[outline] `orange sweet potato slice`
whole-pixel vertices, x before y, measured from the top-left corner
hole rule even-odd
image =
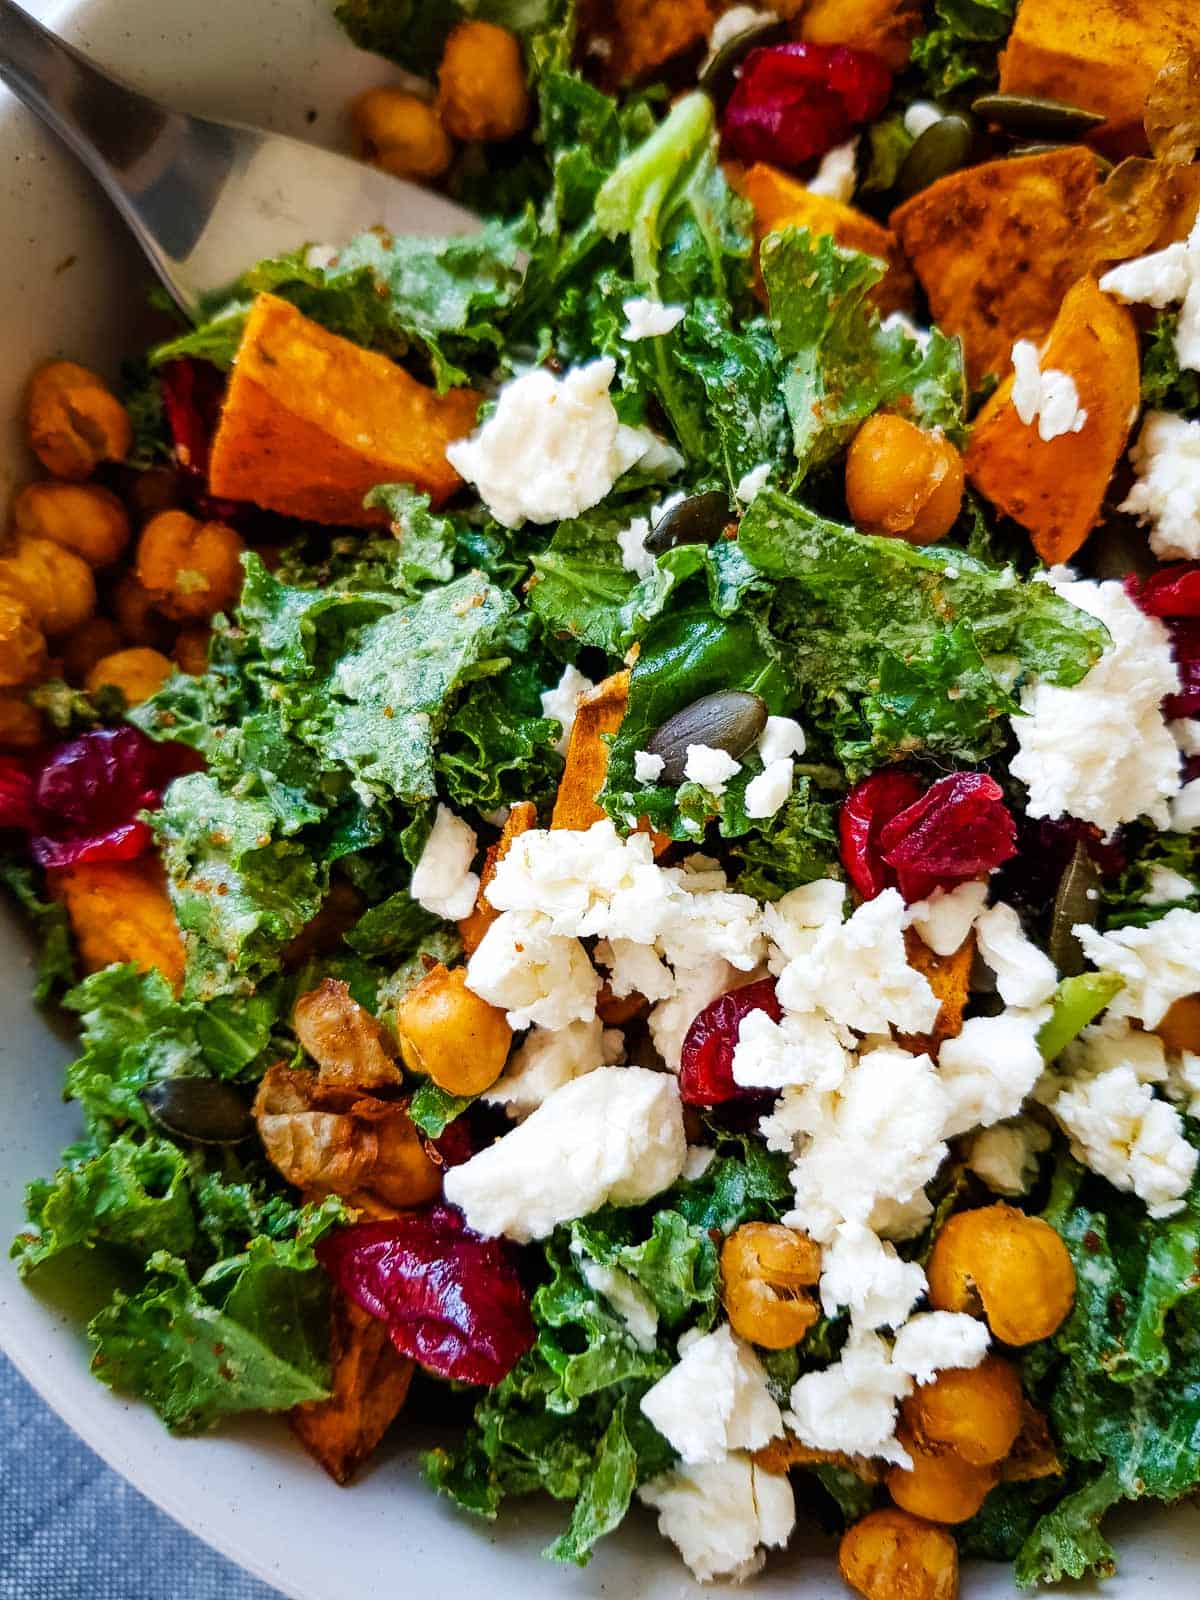
[[[386,513],[363,510],[362,500],[371,488],[385,482],[408,482],[441,504],[462,482],[445,457],[446,445],[472,430],[481,396],[459,388],[440,396],[388,359],[328,332],[284,300],[265,294],[256,298],[247,320],[213,446],[209,484],[214,495],[248,501],[280,513],[323,523],[368,527],[386,523]]]
[[[537,822],[536,807],[530,802],[518,802],[511,809],[503,827],[500,837],[487,851],[474,907],[469,915],[459,921],[458,928],[463,947],[464,957],[469,958],[478,947],[487,931],[500,914],[487,900],[485,892],[495,876],[498,864],[504,857],[515,838],[535,827]]]
[[[799,20],[799,39],[817,45],[847,45],[867,51],[882,58],[893,71],[900,71],[908,64],[913,40],[923,29],[922,9],[919,0],[809,0]]]
[[[1041,339],[1052,325],[1066,291],[1092,263],[1081,257],[1080,239],[1087,199],[1097,181],[1096,163],[1089,150],[1075,145],[1028,156],[988,162],[951,174],[928,187],[891,213],[890,222],[927,295],[934,319],[943,331],[962,335],[970,381],[976,385],[985,374],[1007,372],[1012,344],[1019,338]]]
[[[912,307],[914,282],[894,234],[861,211],[832,197],[816,194],[768,163],[757,162],[744,170],[732,165],[725,169],[733,187],[748,200],[754,210],[755,255],[765,235],[791,226],[808,228],[813,235],[828,235],[845,248],[870,254],[888,264],[888,272],[873,291],[873,300],[882,314]],[[760,296],[764,294],[756,263],[756,282]]]
[[[606,815],[596,801],[605,781],[610,749],[604,738],[619,731],[628,704],[630,675],[625,669],[610,676],[594,688],[581,694],[551,820],[551,828],[585,830]]]
[[[47,883],[52,896],[64,903],[84,968],[91,973],[115,962],[135,964],[142,972],[157,968],[176,992],[182,987],[185,965],[185,950],[166,886],[165,874],[157,857],[147,856],[134,861],[82,863],[48,872]]]
[[[391,1345],[385,1324],[335,1292],[331,1309],[331,1392],[328,1399],[295,1407],[289,1414],[290,1426],[305,1448],[336,1482],[344,1485],[372,1453],[404,1405],[416,1365]]]
[[[975,948],[974,934],[970,935],[956,951],[947,956],[939,956],[911,928],[904,934],[908,964],[924,976],[941,1004],[932,1032],[926,1035],[900,1035],[898,1042],[906,1049],[916,1054],[925,1053],[935,1056],[943,1042],[958,1035],[962,1031],[963,1015],[969,994],[970,978]]]
[[[1081,409],[1088,413],[1083,429],[1043,441],[1036,424],[1023,424],[1012,402],[1012,372],[980,411],[965,457],[966,473],[973,484],[992,504],[1026,528],[1040,557],[1049,564],[1067,561],[1077,551],[1100,516],[1105,491],[1123,451],[1140,401],[1140,364],[1136,329],[1130,311],[1102,292],[1089,276],[1070,289],[1042,350],[1042,370],[1061,370],[1074,379]]]

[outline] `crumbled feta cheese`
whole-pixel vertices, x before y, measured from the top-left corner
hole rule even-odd
[[[758,753],[765,766],[783,758],[803,755],[806,748],[805,734],[799,722],[789,717],[769,715],[757,743]]]
[[[494,412],[473,434],[446,447],[446,458],[461,476],[476,487],[488,510],[505,526],[515,528],[527,521],[543,524],[580,515],[605,498],[622,475],[636,465],[651,465],[665,476],[682,464],[680,457],[648,430],[621,424],[609,393],[616,369],[610,357],[568,371],[560,378],[539,367],[507,382],[500,391]]]
[[[652,1007],[648,1020],[652,1043],[671,1072],[679,1072],[682,1045],[693,1020],[712,1000],[738,986],[740,974],[729,962],[716,956],[678,972],[676,993]]]
[[[588,1020],[572,1022],[560,1029],[533,1028],[514,1052],[500,1078],[481,1094],[481,1099],[486,1103],[503,1107],[509,1116],[517,1120],[536,1110],[549,1095],[564,1084],[601,1066],[613,1064],[623,1056],[623,1037],[619,1030],[606,1030],[600,1018],[594,1015]]]
[[[1030,789],[1026,810],[1033,818],[1069,815],[1094,823],[1107,835],[1119,825],[1144,815],[1161,828],[1169,819],[1168,800],[1180,787],[1178,750],[1161,714],[1161,700],[1179,689],[1167,633],[1160,622],[1143,614],[1116,580],[1099,583],[1085,580],[1058,585],[1057,592],[1066,600],[1102,620],[1113,643],[1080,683],[1067,689],[1042,682],[1021,690],[1021,714],[1012,721],[1019,748],[1009,770]]]
[[[594,950],[594,960],[609,969],[609,987],[615,998],[623,998],[635,993],[652,1002],[669,999],[676,991],[676,979],[651,946],[628,939],[599,940]]]
[[[685,316],[686,308],[680,305],[666,305],[652,298],[637,297],[624,300],[622,307],[626,320],[621,337],[630,342],[663,336],[671,332]]]
[[[768,1472],[755,1465],[749,1454],[736,1451],[719,1462],[678,1469],[655,1478],[638,1489],[639,1500],[658,1511],[659,1532],[676,1545],[684,1561],[698,1579],[705,1582],[720,1578],[738,1582],[754,1575],[764,1563],[763,1547],[781,1547],[787,1543],[795,1523],[794,1494],[786,1475]]]
[[[635,1205],[650,1199],[680,1177],[687,1152],[677,1083],[668,1075],[633,1066],[601,1068],[565,1084],[513,1130],[463,1164],[447,1169],[444,1181],[445,1198],[462,1210],[469,1226],[485,1236],[504,1235],[522,1243],[546,1237],[558,1224],[588,1215],[604,1204]]]
[[[1182,1108],[1192,1119],[1200,1119],[1200,1054],[1184,1051],[1169,1063],[1165,1092],[1171,1101]]]
[[[535,1024],[550,1029],[561,1029],[573,1022],[587,1022],[593,1017],[600,980],[578,939],[553,935],[548,919],[536,913],[505,912],[491,926],[468,962],[466,984],[473,992],[506,1011],[509,1025],[517,1030]]]
[[[326,271],[336,263],[339,253],[338,248],[328,244],[314,244],[309,246],[305,253],[305,266],[315,270]]]
[[[1037,1040],[1037,1032],[1050,1013],[1047,1007],[1031,1011],[1008,1010],[995,1016],[979,1016],[967,1019],[958,1035],[941,1043],[937,1068],[951,1106],[943,1129],[948,1138],[1013,1117],[1042,1074],[1044,1062]]]
[[[978,1131],[969,1140],[965,1149],[965,1164],[995,1193],[1008,1197],[1017,1197],[1028,1192],[1036,1180],[1039,1169],[1038,1156],[1050,1148],[1051,1136],[1047,1129],[1030,1117],[1019,1117]]]
[[[781,1411],[768,1390],[765,1372],[757,1355],[724,1324],[712,1333],[680,1339],[680,1362],[644,1394],[640,1409],[688,1465],[720,1461],[731,1449],[758,1449],[783,1432]]]
[[[723,794],[729,781],[741,771],[740,764],[728,752],[702,744],[688,744],[684,772],[687,779],[700,785],[716,798]]]
[[[1197,894],[1197,886],[1189,879],[1173,869],[1155,864],[1151,869],[1148,886],[1141,898],[1141,903],[1150,906],[1162,905],[1185,901]]]
[[[898,310],[890,313],[882,319],[880,326],[883,331],[887,332],[898,329],[915,342],[920,352],[926,353],[932,338],[932,330],[920,327],[905,312]]]
[[[892,1244],[883,1242],[863,1223],[846,1223],[837,1229],[830,1244],[823,1250],[819,1297],[826,1315],[834,1318],[842,1308],[848,1309],[855,1329],[900,1328],[927,1287],[925,1274],[918,1262],[903,1262]]]
[[[882,1197],[876,1201],[867,1220],[867,1225],[882,1238],[894,1241],[905,1241],[915,1239],[925,1231],[933,1217],[933,1204],[922,1188],[902,1203],[886,1197]]]
[[[793,1011],[824,1009],[833,1019],[862,1032],[886,1032],[893,1026],[906,1033],[927,1033],[935,1023],[940,1005],[924,976],[909,965],[904,944],[905,906],[897,890],[889,889],[859,906],[845,923],[825,922],[805,957],[791,960],[779,976],[778,994],[781,1005]]]
[[[794,773],[794,760],[784,757],[772,761],[747,784],[745,795],[745,809],[748,817],[757,819],[774,816],[786,802],[791,792]]]
[[[924,100],[916,100],[904,112],[903,123],[905,131],[914,141],[936,123],[942,120],[944,113],[935,103]]]
[[[413,899],[433,915],[456,921],[469,915],[474,906],[481,879],[470,868],[477,851],[477,837],[473,829],[443,804],[439,803],[434,824],[412,876],[410,890]]]
[[[1138,477],[1119,509],[1150,525],[1150,547],[1161,560],[1200,558],[1200,420],[1188,420],[1176,414],[1154,411],[1148,413],[1129,455]]]
[[[876,1333],[854,1329],[837,1362],[824,1369],[801,1375],[791,1391],[791,1412],[784,1418],[801,1442],[813,1448],[885,1460],[909,1469],[912,1461],[895,1436],[896,1404],[913,1392],[913,1378],[892,1363],[887,1345]]]
[[[922,940],[937,956],[949,956],[959,949],[982,911],[988,895],[987,881],[971,881],[960,884],[950,891],[936,887],[927,899],[909,904],[906,923],[914,928]]]
[[[639,516],[632,519],[628,526],[617,533],[617,543],[620,551],[622,567],[640,579],[646,577],[656,569],[656,557],[645,548],[645,542],[651,530],[649,518]]]
[[[742,1020],[732,1062],[733,1081],[743,1086],[781,1090],[791,1087],[809,1088],[825,1094],[840,1088],[852,1063],[850,1052],[855,1036],[820,1013],[786,1013],[778,1024],[763,1010],[752,1011]]]
[[[702,889],[696,882],[696,874],[669,867],[662,874],[679,893],[673,904],[674,914],[665,921],[658,941],[665,957],[675,968],[677,977],[681,969],[717,956],[725,959],[741,972],[749,972],[760,964],[765,950],[761,907],[752,897],[732,891]]]
[[[643,750],[637,750],[634,754],[634,771],[636,781],[640,783],[656,783],[665,767],[665,757]]]
[[[1088,1026],[1066,1048],[1061,1058],[1066,1082],[1094,1076],[1118,1066],[1129,1066],[1141,1083],[1163,1083],[1168,1073],[1165,1045],[1158,1035],[1132,1025],[1127,1017],[1116,1015],[1111,1008],[1099,1021]]]
[[[1011,399],[1020,421],[1029,427],[1037,420],[1039,437],[1046,442],[1067,433],[1080,433],[1086,424],[1088,412],[1080,407],[1078,393],[1073,377],[1059,369],[1041,370],[1039,350],[1029,340],[1019,340],[1011,347],[1014,372]]]
[[[846,886],[834,879],[820,879],[789,892],[773,903],[764,906],[762,920],[764,930],[770,942],[769,963],[771,971],[778,976],[790,961],[805,960],[814,947],[820,930],[827,925],[841,925]]]
[[[655,864],[650,836],[637,831],[623,838],[607,818],[584,830],[532,829],[516,837],[500,861],[485,895],[498,910],[540,914],[547,919],[551,932],[562,936],[621,938],[652,942],[668,921],[679,915],[674,881]]]
[[[1118,973],[1125,983],[1108,1007],[1110,1017],[1129,1017],[1141,1022],[1148,1030],[1157,1027],[1173,1002],[1200,990],[1200,913],[1178,907],[1144,928],[1129,926],[1103,933],[1081,924],[1072,930],[1083,946],[1085,956],[1102,970]]]
[[[847,205],[853,198],[857,185],[857,167],[858,137],[854,136],[846,142],[832,148],[823,156],[815,173],[807,181],[805,186],[811,193],[828,197]]]
[[[579,696],[596,688],[595,683],[572,665],[566,665],[555,688],[542,692],[540,697],[543,717],[555,719],[560,723],[562,731],[555,747],[560,755],[566,756],[572,730],[576,719]]]
[[[1027,1008],[1038,1006],[1051,998],[1057,985],[1057,973],[1051,960],[1026,935],[1016,911],[1009,905],[1000,903],[983,912],[976,921],[975,927],[980,955],[995,976],[1000,995],[1007,1006]]]
[[[763,462],[748,470],[739,480],[735,489],[735,498],[742,505],[750,505],[769,481],[773,470],[771,463]]]
[[[701,1178],[716,1157],[716,1149],[712,1146],[689,1146],[683,1176],[688,1182],[694,1182]]]
[[[1170,831],[1185,833],[1191,832],[1200,827],[1200,777],[1184,783],[1179,792],[1170,802]]]
[[[975,1368],[984,1360],[990,1341],[988,1327],[984,1322],[968,1315],[943,1311],[920,1313],[910,1319],[897,1333],[892,1352],[893,1365],[912,1376],[920,1386],[933,1382],[939,1371],[949,1368]]]
[[[581,1274],[589,1288],[606,1299],[624,1323],[634,1343],[643,1351],[650,1352],[656,1348],[659,1317],[656,1306],[639,1284],[627,1273],[602,1264],[582,1255],[579,1261]]]
[[[772,10],[762,10],[747,4],[738,4],[723,12],[714,23],[709,35],[707,56],[704,66],[707,67],[725,46],[759,23],[774,22],[779,19]]]
[[[1182,369],[1200,370],[1200,224],[1198,220],[1186,242],[1174,242],[1157,252],[1119,264],[1100,279],[1100,288],[1127,302],[1145,303],[1160,309],[1175,303],[1181,304],[1174,340],[1177,358]]]
[[[1194,1176],[1200,1152],[1185,1139],[1179,1112],[1155,1096],[1151,1086],[1139,1082],[1131,1067],[1122,1066],[1081,1081],[1060,1094],[1050,1108],[1071,1141],[1072,1153],[1092,1170],[1123,1191],[1136,1193],[1146,1204],[1150,1217],[1165,1217],[1178,1211]]]

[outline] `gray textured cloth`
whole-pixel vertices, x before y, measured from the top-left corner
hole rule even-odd
[[[0,1360],[0,1600],[281,1600],[275,1591],[238,1569],[178,1526],[100,1461],[43,1403],[4,1357]]]

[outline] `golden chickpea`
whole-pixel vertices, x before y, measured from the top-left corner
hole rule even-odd
[[[124,640],[130,645],[147,646],[164,650],[169,647],[174,634],[173,628],[157,609],[155,600],[138,580],[134,572],[125,572],[113,588],[111,605]]]
[[[82,684],[98,661],[120,650],[122,643],[122,636],[116,624],[109,618],[96,615],[61,641],[60,654],[64,676],[71,684]]]
[[[132,444],[132,428],[127,411],[98,375],[75,363],[61,361],[44,364],[33,376],[28,401],[28,431],[31,448],[43,465],[56,477],[78,481],[88,478],[102,461],[124,461]]]
[[[75,553],[93,567],[105,566],[117,560],[124,550],[130,535],[129,519],[123,505],[115,495],[99,486],[50,481],[30,484],[17,496],[13,509],[14,526],[18,536],[30,536],[48,539]]]
[[[81,557],[48,539],[24,536],[19,538],[0,560],[0,591],[22,601],[49,638],[54,639],[79,627],[92,615],[96,604],[96,587],[91,569]]]
[[[0,750],[12,750],[33,748],[41,743],[45,735],[45,727],[40,713],[17,694],[0,694]]]
[[[878,413],[863,424],[850,445],[845,466],[845,495],[853,523],[863,532],[900,537],[916,545],[930,544],[944,537],[958,517],[964,488],[964,468],[959,451],[939,430],[927,431],[898,416]]]
[[[969,1520],[979,1509],[987,1495],[999,1480],[999,1469],[994,1465],[979,1465],[968,1462],[951,1450],[936,1452],[924,1449],[902,1423],[897,1427],[897,1438],[912,1460],[911,1470],[894,1465],[888,1472],[886,1485],[896,1505],[913,1515],[944,1524],[956,1524]]]
[[[182,628],[176,639],[173,651],[174,660],[181,670],[189,675],[200,676],[207,672],[210,645],[212,634],[211,628],[200,626]]]
[[[927,1266],[930,1303],[937,1309],[977,1314],[981,1306],[994,1336],[1006,1344],[1019,1346],[1047,1338],[1055,1332],[1072,1309],[1075,1291],[1075,1275],[1071,1259],[1059,1235],[1047,1223],[1000,1202],[991,1206],[952,1215],[937,1236]]]
[[[88,673],[85,685],[88,693],[94,696],[104,689],[116,689],[122,693],[128,706],[140,704],[157,692],[174,670],[171,660],[156,650],[144,647],[134,647],[118,651],[99,660]]]
[[[12,595],[0,593],[0,687],[11,688],[27,683],[39,675],[46,663],[47,655],[45,638],[27,605]]]
[[[355,99],[351,107],[352,136],[355,153],[359,158],[396,176],[420,181],[436,179],[446,171],[453,157],[453,146],[432,105],[416,96],[396,88],[380,87],[366,92]]]
[[[911,1433],[925,1448],[950,1450],[974,1465],[992,1465],[1007,1457],[1022,1427],[1024,1406],[1020,1377],[1012,1363],[992,1354],[975,1368],[948,1368],[939,1372],[932,1383],[918,1387],[902,1405],[902,1415]]]
[[[868,1600],[956,1600],[958,1589],[958,1555],[955,1540],[944,1529],[899,1510],[888,1508],[872,1512],[845,1531],[839,1549],[839,1568],[845,1583]]]
[[[753,1222],[741,1225],[726,1239],[721,1252],[722,1297],[731,1326],[741,1338],[769,1349],[786,1349],[800,1342],[819,1317],[819,1309],[810,1291],[820,1277],[821,1249],[806,1235],[781,1224]]]
[[[472,1095],[482,1092],[498,1079],[505,1065],[513,1033],[503,1012],[466,988],[466,967],[448,969],[439,963],[399,1001],[394,1018],[404,1064],[412,1071],[429,1076],[440,1088],[453,1095]]]
[[[528,124],[531,106],[519,40],[506,29],[485,21],[464,21],[454,28],[447,40],[439,70],[436,108],[446,132],[463,141],[502,141],[513,137]]]
[[[142,531],[138,544],[136,567],[138,579],[164,613],[178,621],[201,621],[233,606],[241,589],[242,574],[240,558],[245,546],[238,533],[220,522],[202,522],[182,511],[166,511],[153,518]]]

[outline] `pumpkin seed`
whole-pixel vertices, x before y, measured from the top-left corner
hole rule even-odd
[[[713,544],[720,535],[725,526],[734,520],[728,499],[722,491],[710,490],[689,496],[666,510],[644,541],[645,550],[656,556],[676,546],[687,544]]]
[[[1016,94],[992,93],[977,98],[970,107],[976,116],[996,124],[1008,133],[1021,137],[1060,140],[1076,139],[1105,120],[1105,115],[1088,111],[1069,103],[1041,97]]]
[[[929,126],[914,142],[901,166],[896,185],[897,194],[902,199],[909,198],[950,173],[960,169],[970,162],[975,142],[976,131],[974,123],[962,113],[949,113]]]
[[[1077,976],[1085,970],[1086,962],[1082,946],[1073,929],[1078,924],[1093,926],[1099,921],[1100,905],[1100,872],[1082,842],[1077,842],[1073,855],[1063,873],[1055,896],[1047,949],[1051,959],[1062,976]]]
[[[701,697],[670,717],[647,741],[646,750],[664,759],[661,781],[676,786],[684,781],[688,746],[701,744],[723,750],[737,760],[755,743],[765,726],[769,710],[760,696],[747,691],[725,690]]]
[[[736,82],[736,71],[751,50],[784,42],[787,38],[787,27],[777,17],[769,16],[755,22],[725,42],[704,65],[699,76],[699,84],[719,105],[731,94]]]
[[[250,1109],[241,1093],[229,1084],[212,1079],[186,1076],[161,1080],[143,1089],[141,1096],[153,1120],[169,1134],[192,1142],[210,1144],[235,1144],[248,1137],[253,1127]]]

